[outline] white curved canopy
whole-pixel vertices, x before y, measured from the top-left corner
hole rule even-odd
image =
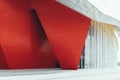
[[[120,20],[120,8],[119,10],[120,6],[120,0],[87,0],[91,3],[97,8],[105,14],[106,14],[119,20]]]
[[[112,4],[114,1],[118,1],[118,0],[114,0],[114,1],[113,0],[110,0],[108,1],[108,0],[90,0],[88,1],[88,0],[56,0],[58,2],[94,20],[99,21],[99,22],[104,22],[105,23],[116,25],[117,27],[120,27],[120,21],[118,20],[118,18],[116,18],[117,16],[115,16],[115,17],[112,14],[115,14],[116,13],[116,11],[115,12],[114,11],[109,11],[112,10],[112,8],[111,9],[108,9],[110,5],[111,6],[111,5],[113,6]],[[119,3],[115,2],[115,3],[117,3],[116,5],[118,5]],[[109,4],[109,6],[108,7],[106,7],[107,6],[107,4]],[[120,18],[119,12],[118,14]],[[110,2],[110,1],[113,1],[113,2]],[[107,2],[109,2],[109,3],[107,3]],[[106,2],[107,4],[105,4]],[[105,6],[102,6],[105,5]],[[110,4],[110,3],[112,3]],[[112,13],[112,12],[114,12]],[[90,1],[90,2],[89,2]],[[104,3],[104,4],[103,3]],[[114,9],[115,10],[115,9]],[[119,10],[119,9],[118,10]],[[111,13],[110,12],[111,12]],[[112,16],[111,15],[112,15]],[[114,18],[113,17],[114,17]]]

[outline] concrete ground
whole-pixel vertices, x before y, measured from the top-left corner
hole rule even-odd
[[[25,70],[27,69],[23,70],[0,70],[0,80],[120,80],[120,68],[110,68],[108,69],[83,69],[73,70],[69,70],[53,69],[31,69]]]

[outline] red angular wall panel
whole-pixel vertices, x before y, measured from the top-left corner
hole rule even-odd
[[[46,68],[55,67],[58,60],[63,70],[64,69],[77,69],[80,58],[85,41],[90,23],[90,19],[58,3],[53,0],[31,0],[31,3],[30,0],[0,0],[0,69],[15,69],[36,68]],[[36,10],[38,17],[35,12],[35,11],[33,11]],[[35,9],[33,10],[32,10],[30,9]],[[38,18],[39,15],[39,20]]]
[[[38,0],[40,1],[35,4],[34,3],[34,8],[35,8],[43,25],[45,31],[47,35],[49,41],[60,64],[63,70],[64,69],[77,69],[78,67],[78,65],[82,51],[82,50],[84,46],[85,42],[89,27],[90,23],[91,20],[88,18],[62,5],[58,3],[53,0]]]
[[[49,44],[46,39],[41,36],[45,36],[45,34],[41,34],[43,30],[39,27],[41,27],[38,22],[35,15],[30,10],[28,6],[28,2],[25,2],[28,0],[0,0],[0,39],[1,47],[0,54],[4,55],[0,57],[0,61],[2,58],[2,62],[0,62],[0,68],[6,67],[7,66],[3,64],[7,64],[9,66],[6,68],[14,69],[31,68],[46,68],[55,67],[56,65],[56,59],[50,47],[49,48]]]

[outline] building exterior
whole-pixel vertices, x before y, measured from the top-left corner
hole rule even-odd
[[[97,68],[112,67],[116,67],[117,52],[118,50],[117,39],[115,34],[118,30],[118,28],[120,25],[119,21],[110,17],[106,15],[105,15],[99,11],[92,5],[86,0],[51,0],[18,0],[20,1],[12,0],[1,0],[0,3],[0,55],[1,53],[0,60],[0,69],[20,69],[43,68],[55,68],[57,63],[59,63],[61,68],[64,69],[77,69],[80,61],[80,64],[81,68]],[[81,56],[83,52],[84,53],[82,58]],[[72,2],[70,1],[74,1],[74,6]],[[80,60],[81,57],[81,61]]]

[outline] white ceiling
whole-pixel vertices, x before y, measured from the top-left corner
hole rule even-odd
[[[91,3],[102,12],[106,14],[119,20],[120,20],[120,0],[87,0]]]

